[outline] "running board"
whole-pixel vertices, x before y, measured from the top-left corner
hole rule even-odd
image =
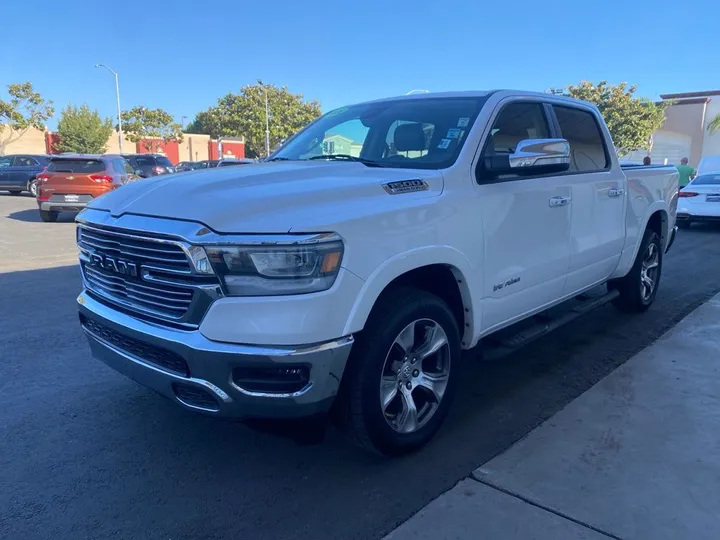
[[[585,314],[611,301],[619,295],[618,291],[613,290],[598,294],[594,294],[590,291],[552,308],[486,337],[481,342],[481,356],[483,360],[492,360],[500,358],[517,350]]]

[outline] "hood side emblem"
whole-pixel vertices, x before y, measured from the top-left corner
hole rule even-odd
[[[387,183],[382,185],[387,193],[392,195],[399,194],[423,191],[427,191],[429,189],[429,185],[423,180],[418,179],[406,180]]]

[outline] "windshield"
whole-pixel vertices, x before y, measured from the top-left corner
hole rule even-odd
[[[712,174],[702,175],[697,177],[692,181],[693,185],[715,185],[720,184],[720,173],[716,174]]]
[[[446,168],[454,163],[475,120],[486,98],[482,97],[463,98],[437,98],[405,99],[372,103],[340,108],[325,114],[291,139],[269,157],[273,160],[344,159],[350,161],[363,161],[376,166],[429,169]]]

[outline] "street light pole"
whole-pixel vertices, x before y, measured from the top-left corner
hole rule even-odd
[[[265,145],[266,153],[266,157],[268,157],[270,153],[270,146],[269,123],[269,110],[268,97],[267,86],[260,80],[258,80],[258,83],[263,86],[265,94],[265,104],[266,136]]]
[[[119,135],[118,133],[119,143],[119,150],[122,155],[122,149],[123,133],[122,129],[121,108],[120,104],[119,81],[118,74],[113,70],[107,66],[103,64],[96,64],[95,67],[97,68],[102,67],[106,69],[114,75],[115,81],[116,91],[117,109],[118,127]]]

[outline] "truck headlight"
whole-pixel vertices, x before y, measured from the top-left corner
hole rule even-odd
[[[343,252],[343,245],[340,239],[312,244],[225,246],[208,246],[204,248],[212,267],[224,282],[227,293],[231,296],[268,296],[301,294],[322,291],[328,289],[333,285],[340,268]]]

